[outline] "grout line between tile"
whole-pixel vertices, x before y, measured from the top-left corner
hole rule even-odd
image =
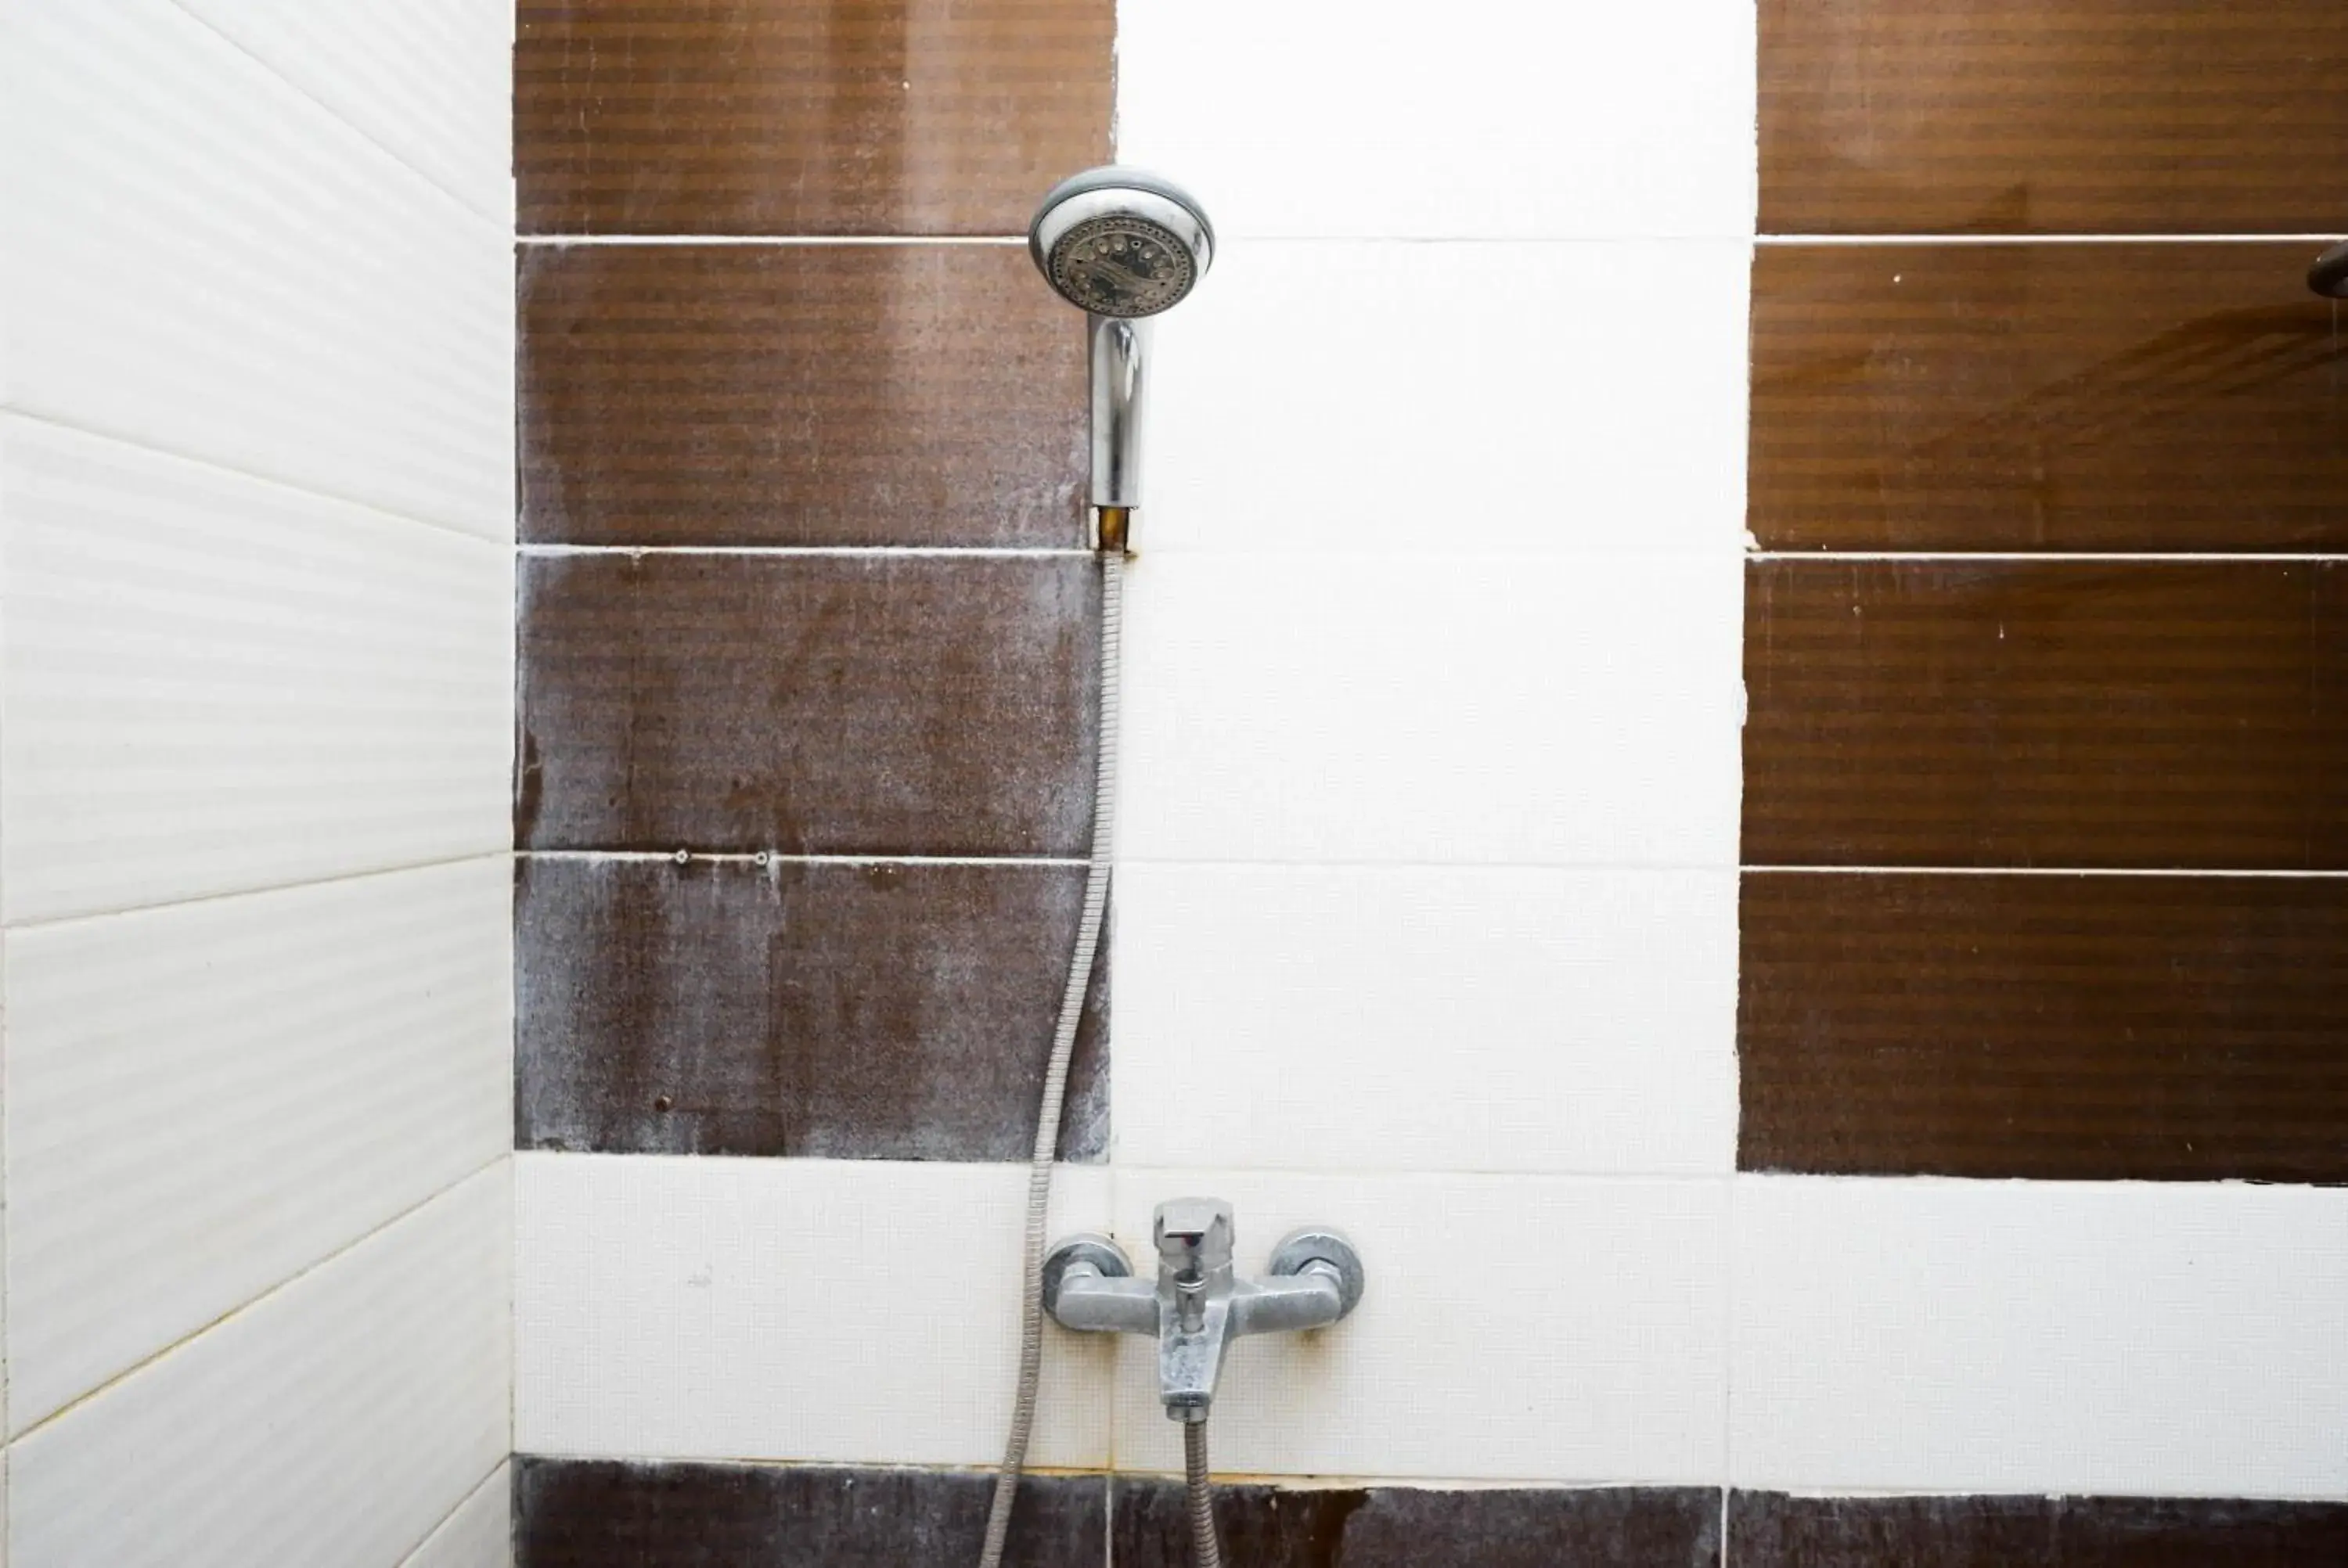
[[[2168,867],[2092,867],[1746,865],[1739,868],[1743,874],[1840,876],[1938,876],[2104,877],[2170,877],[2300,879],[2334,879],[2348,876],[2348,869],[2241,869]]]
[[[526,233],[517,231],[513,238],[518,246],[553,248],[596,246],[825,246],[859,247],[935,245],[954,246],[1012,246],[1026,244],[1025,235],[926,235],[921,234],[826,235],[665,234],[662,235]]]
[[[1090,862],[1076,857],[1034,856],[929,856],[891,854],[790,854],[770,851],[705,851],[681,849],[674,851],[572,850],[516,850],[517,858],[533,860],[636,863],[652,862],[747,864],[759,866],[800,864],[850,866],[891,865],[1025,867],[1086,867]]]
[[[503,231],[510,225],[507,214],[484,211],[467,198],[355,122],[206,17],[190,8],[183,0],[171,0],[174,8],[304,101],[314,106],[335,123],[367,144],[495,231]]]
[[[1756,245],[1874,246],[1879,245],[2023,245],[2204,244],[2260,242],[2328,244],[2341,238],[2340,234],[2273,232],[2188,234],[2165,233],[2089,234],[2084,233],[2016,234],[1959,233],[1840,234],[1762,233],[1753,236]]]
[[[1400,859],[1277,858],[1235,859],[1157,856],[1119,856],[1119,868],[1285,871],[1290,870],[1446,871],[1461,873],[1612,875],[1640,874],[1683,875],[2000,876],[2271,878],[2328,878],[2348,876],[2347,869],[1887,865],[1820,865],[1691,862],[1570,862]]]
[[[344,1257],[453,1192],[515,1157],[512,1150],[501,1150],[492,1158],[386,1218],[268,1287],[77,1395],[28,1427],[6,1438],[11,1450],[193,1344],[197,1340],[244,1315]]]
[[[775,558],[1038,559],[1093,558],[1095,551],[1077,547],[826,546],[654,546],[524,543],[515,548],[522,558],[689,556]]]
[[[1957,551],[1749,550],[1745,557],[1748,561],[1835,562],[1848,561],[1931,562],[2173,563],[2219,564],[2320,563],[2348,561],[2348,552]]]
[[[510,538],[487,535],[438,519],[388,509],[377,501],[343,492],[316,488],[170,446],[158,445],[139,436],[29,410],[19,404],[0,406],[0,422],[21,421],[126,447],[288,493],[354,507],[386,521],[424,528],[479,545],[502,557],[514,548]]]
[[[511,860],[514,851],[501,848],[473,851],[448,856],[342,872],[332,875],[139,904],[28,919],[8,920],[0,925],[0,932],[12,933],[49,928],[87,921],[113,918],[369,879],[480,862]]]
[[[1707,1483],[1649,1477],[1563,1480],[1551,1476],[1496,1476],[1398,1475],[1382,1472],[1251,1472],[1218,1471],[1217,1485],[1265,1485],[1292,1491],[1369,1488],[1484,1491],[1519,1490],[1571,1492],[1657,1490],[1694,1491],[1719,1490]],[[827,1471],[899,1471],[948,1476],[993,1477],[995,1466],[990,1461],[949,1462],[878,1459],[811,1460],[602,1451],[572,1452],[541,1449],[517,1452],[512,1458],[559,1462],[701,1465],[746,1469]],[[1057,1479],[1180,1479],[1179,1468],[1029,1465],[1022,1474]]]
[[[2065,245],[2267,243],[2322,245],[2339,240],[2340,234],[2310,233],[2135,234],[1813,234],[1722,232],[1640,234],[1471,234],[1236,233],[1225,235],[1226,243],[1465,245],[1749,244],[1766,246]],[[578,246],[901,246],[922,245],[1015,246],[1027,243],[1025,235],[643,234],[518,232],[513,236],[517,245],[552,248]]]
[[[510,1452],[498,1460],[481,1479],[467,1488],[453,1505],[429,1525],[426,1531],[397,1561],[396,1568],[406,1568],[458,1513],[470,1505],[512,1460]]]

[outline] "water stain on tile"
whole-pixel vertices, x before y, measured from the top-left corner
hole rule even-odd
[[[1764,233],[2319,233],[2333,231],[2348,210],[2348,96],[2339,92],[2338,64],[2348,56],[2348,10],[2334,0],[2265,0],[2253,6],[2178,0],[1763,0],[1759,16],[1760,227]]]
[[[1113,70],[1114,0],[819,0],[786,5],[747,0],[527,0],[518,7],[514,70],[514,149],[519,224],[523,233],[754,234],[1012,234],[1022,231],[1036,196],[1066,172],[1108,160]]]
[[[1032,1144],[1039,1091],[1082,903],[1085,872],[1076,866],[811,864],[524,857],[517,866],[517,1146],[596,1152],[971,1161],[1025,1159]],[[1107,945],[1096,961],[1060,1134],[1064,1157],[1096,1160],[1107,1150]]]
[[[839,1469],[683,1462],[643,1463],[516,1456],[513,1465],[515,1568],[887,1568],[976,1560],[994,1479],[983,1473],[865,1468]],[[1006,1560],[1031,1568],[1101,1568],[1105,1549],[1107,1484],[1101,1477],[1028,1477],[1012,1526]]]
[[[2216,1499],[1973,1496],[1864,1498],[1802,1497],[1738,1491],[1731,1498],[1728,1561],[1738,1568],[2333,1568],[2348,1560],[2348,1504]]]
[[[1715,1568],[1720,1560],[1721,1492],[1710,1489],[1489,1490],[1446,1491],[1394,1487],[1313,1489],[1218,1485],[1217,1514],[1227,1562],[1252,1568],[1423,1568],[1429,1564],[1474,1564],[1480,1568]],[[1184,1488],[1176,1481],[1117,1478],[1111,1510],[1112,1562],[1119,1568],[1189,1568],[1191,1559]]]
[[[2310,245],[2298,243],[1775,245],[1757,250],[1754,263],[1750,528],[1766,549],[2215,551],[2336,549],[2348,537],[2348,351],[2330,305],[2304,287]]]
[[[2348,1182],[2348,1060],[2339,1027],[2348,1007],[2348,881],[2334,878],[1747,873],[1742,880],[1738,1045],[1741,1168],[1825,1173],[2073,1180]]]
[[[1048,291],[1019,247],[910,245],[838,246],[522,246],[519,259],[519,435],[523,541],[606,545],[1081,546],[1087,443],[1082,320]]]
[[[2348,867],[2348,571],[2322,562],[2029,561],[1849,562],[1775,559],[1747,568],[1743,857],[1747,865],[2308,870]]]
[[[891,856],[1079,856],[1088,852],[1097,693],[1098,568],[1089,557],[762,557],[653,554],[526,557],[520,569],[519,682],[523,753],[534,762],[535,812],[517,824],[523,849],[691,850]]]

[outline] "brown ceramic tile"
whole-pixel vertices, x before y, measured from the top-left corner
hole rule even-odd
[[[2291,877],[1749,873],[1742,879],[1739,1043],[1741,1167],[1843,1174],[1922,1174],[1999,1178],[2348,1182],[2348,880]]]
[[[682,1462],[644,1463],[519,1457],[513,1463],[515,1568],[888,1568],[976,1561],[994,1480],[991,1474],[878,1469],[802,1468]],[[1009,1539],[1008,1561],[1035,1568],[1099,1568],[1103,1562],[1107,1483],[1099,1477],[1029,1477],[1024,1481]]]
[[[529,849],[707,850],[951,856],[1074,856],[1088,847],[1097,672],[1097,566],[1087,557],[756,557],[692,554],[525,557],[520,571],[519,846]]]
[[[518,7],[514,136],[520,227],[525,233],[958,234],[1021,232],[1037,197],[1059,177],[1108,158],[1114,0],[821,0],[786,5],[748,0],[527,0]]]
[[[1761,225],[1764,232],[2309,233],[2333,231],[2348,212],[2348,97],[2339,90],[2339,71],[2348,61],[2348,10],[2334,0],[2267,0],[2251,6],[2172,0],[1761,0],[1760,20]]]
[[[520,251],[520,456],[524,541],[630,545],[1035,545],[1074,548],[1084,542],[1081,489],[1086,465],[1083,321],[1045,288],[1022,249],[1000,246],[525,246]]]
[[[1765,549],[2213,551],[2338,549],[2348,541],[2348,350],[2331,305],[2306,290],[2307,244],[2024,245],[1763,246],[1755,268],[1750,525]]]
[[[1748,569],[1743,856],[1747,864],[2302,869],[2348,867],[2348,574],[2334,565],[2301,562],[1830,562],[1774,559]]]
[[[1037,1100],[1082,900],[1082,868],[1014,865],[778,863],[525,857],[516,876],[517,1144],[522,1148],[604,1152],[973,1161],[1025,1159],[1032,1146]],[[1107,1146],[1106,947],[1095,970],[1061,1132],[1064,1156],[1096,1159]]]
[[[1291,1490],[1240,1484],[1216,1488],[1225,1561],[1252,1568],[1426,1568],[1434,1564],[1472,1564],[1478,1568],[1715,1568],[1720,1560],[1721,1492],[1704,1489],[1437,1491],[1403,1488]],[[1182,1486],[1173,1481],[1117,1481],[1111,1512],[1112,1563],[1118,1568],[1189,1568],[1191,1559]]]
[[[1729,1568],[2334,1568],[2348,1561],[2348,1504],[2229,1500],[1972,1496],[1828,1499],[1739,1491],[1731,1496]]]

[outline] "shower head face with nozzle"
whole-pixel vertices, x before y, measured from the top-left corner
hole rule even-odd
[[[1212,261],[1213,231],[1199,204],[1173,183],[1136,169],[1110,166],[1086,171],[1058,184],[1045,197],[1029,229],[1030,252],[1050,285],[1066,300],[1096,316],[1128,319],[1152,316],[1170,308],[1186,297]]]

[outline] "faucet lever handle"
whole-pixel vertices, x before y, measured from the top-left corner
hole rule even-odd
[[[1155,1211],[1154,1238],[1163,1266],[1195,1277],[1230,1267],[1232,1256],[1233,1218],[1230,1204],[1214,1198],[1180,1198],[1159,1204]]]

